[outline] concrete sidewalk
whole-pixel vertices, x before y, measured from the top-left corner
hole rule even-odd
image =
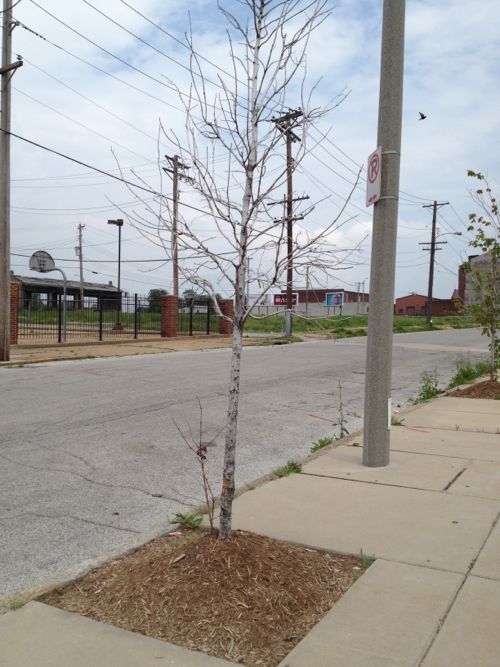
[[[10,350],[10,362],[0,362],[0,366],[14,366],[32,363],[43,363],[52,361],[86,359],[100,357],[130,356],[173,352],[212,349],[231,346],[231,337],[214,334],[209,336],[199,335],[171,338],[156,338],[135,340],[131,339],[114,339],[100,342],[77,340],[63,344],[45,343],[38,343],[34,344],[24,343],[12,346]]]
[[[448,667],[454,666],[497,667],[500,663],[500,523],[500,405],[499,401],[442,397],[406,413],[403,426],[392,428],[390,466],[371,470],[361,465],[362,441],[359,436],[327,449],[304,466],[302,473],[265,484],[235,500],[234,526],[311,547],[374,557],[377,561],[281,663],[281,667]],[[159,663],[179,667],[225,665],[229,663],[124,631],[33,602],[0,618],[0,664],[4,667],[71,667],[80,665],[142,667]]]

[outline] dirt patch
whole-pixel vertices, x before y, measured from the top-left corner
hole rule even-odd
[[[500,399],[500,382],[488,380],[474,384],[463,389],[456,390],[448,393],[449,396],[465,397],[472,398]]]
[[[275,667],[345,592],[368,564],[354,556],[333,555],[287,544],[258,535],[237,531],[231,541],[222,541],[204,531],[182,533],[175,539],[168,536],[152,541],[131,555],[104,565],[77,582],[44,596],[42,601],[116,626],[243,664],[249,667]]]

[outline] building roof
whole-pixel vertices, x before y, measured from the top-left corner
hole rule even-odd
[[[16,280],[26,287],[43,289],[44,287],[49,288],[63,289],[64,282],[63,279],[55,279],[30,276],[22,276],[11,274],[11,278]],[[111,282],[107,284],[103,284],[87,282],[83,282],[83,287],[85,291],[117,293],[117,288]],[[66,280],[66,285],[68,290],[80,290],[81,285],[79,281]]]

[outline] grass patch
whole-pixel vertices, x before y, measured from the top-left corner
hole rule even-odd
[[[317,440],[313,445],[310,450],[311,454],[333,443],[334,441],[333,437],[326,436]]]
[[[283,466],[275,470],[273,474],[275,478],[282,478],[290,475],[291,474],[298,473],[302,472],[302,465],[298,461],[294,460],[290,460]]]
[[[17,610],[21,608],[26,604],[28,600],[21,597],[17,597],[11,599],[7,601],[6,606],[9,610],[13,611]]]
[[[469,359],[459,358],[457,361],[457,370],[449,382],[448,389],[452,389],[461,385],[470,383],[478,378],[489,374],[489,364],[487,359],[481,359],[474,362]]]
[[[203,513],[199,511],[194,512],[189,514],[177,513],[174,518],[170,523],[177,524],[189,529],[195,529],[199,527],[203,519]]]
[[[397,416],[393,415],[391,417],[391,426],[403,426],[404,424],[404,419],[398,418]]]
[[[356,315],[350,316],[338,315],[322,318],[305,318],[295,315],[293,319],[293,330],[297,333],[320,333],[328,337],[341,338],[363,336],[367,334],[368,320],[368,315]],[[479,326],[476,319],[471,316],[434,317],[432,326],[427,325],[425,317],[395,315],[393,329],[394,333],[404,333],[435,330],[471,328]],[[245,333],[284,333],[284,317],[283,312],[274,312],[264,319],[250,317],[246,320],[244,329]]]

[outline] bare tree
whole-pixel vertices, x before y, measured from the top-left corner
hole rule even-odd
[[[197,52],[191,34],[187,37],[190,59],[190,84],[188,93],[178,88],[179,99],[185,110],[185,137],[161,127],[161,134],[173,145],[183,162],[190,165],[190,193],[177,222],[177,246],[182,256],[178,271],[189,284],[198,286],[211,296],[219,316],[224,317],[215,295],[221,283],[229,286],[234,298],[233,332],[225,438],[225,450],[220,499],[220,539],[231,538],[232,506],[235,490],[235,469],[243,327],[252,307],[246,297],[250,261],[254,284],[258,282],[260,297],[280,281],[292,258],[295,268],[314,262],[318,266],[340,265],[342,256],[332,251],[332,233],[347,221],[344,215],[348,198],[327,223],[307,229],[298,227],[292,254],[287,250],[286,217],[277,221],[273,216],[271,196],[287,183],[287,167],[284,163],[284,137],[293,130],[298,148],[292,164],[296,166],[307,152],[307,128],[327,110],[311,109],[311,93],[305,94],[306,52],[311,33],[329,16],[328,0],[233,0],[231,12],[218,2],[218,8],[227,23],[228,69],[218,67],[215,80],[206,74],[206,59]],[[148,236],[157,234],[157,241],[169,253],[168,239],[163,230],[170,230],[171,212],[167,199],[162,199],[160,212],[144,202],[146,212],[130,220]],[[300,125],[272,122],[284,115],[300,120]],[[301,105],[288,113],[292,98]],[[341,102],[341,95],[330,105],[330,109]],[[203,215],[194,217],[193,209],[197,209]]]

